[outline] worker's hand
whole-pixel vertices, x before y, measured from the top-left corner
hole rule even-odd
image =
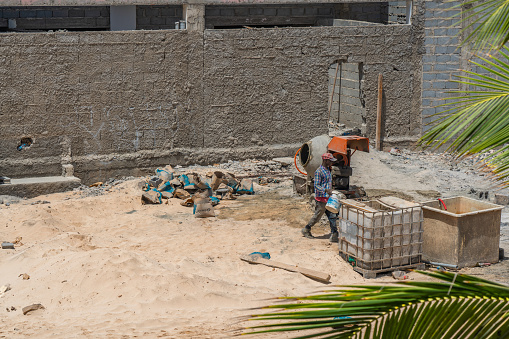
[[[329,189],[325,190],[328,195],[330,196],[332,193],[332,189]]]

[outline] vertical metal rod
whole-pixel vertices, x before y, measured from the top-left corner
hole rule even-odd
[[[382,111],[383,95],[382,78],[382,74],[379,74],[378,79],[378,99],[377,110],[376,131],[376,149],[381,152],[381,136],[382,130],[381,132],[382,126]]]
[[[330,101],[328,113],[328,119],[327,124],[329,123],[330,119],[331,111],[333,103],[334,93],[335,95],[335,89],[337,78],[338,72],[340,65],[339,61],[337,64],[335,75],[332,92],[331,91],[331,96]]]
[[[338,116],[337,123],[339,123],[341,112],[341,99],[342,81],[342,63],[339,63],[340,70],[339,73],[339,80],[338,99],[338,112],[337,110]]]

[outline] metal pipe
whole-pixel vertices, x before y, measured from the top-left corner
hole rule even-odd
[[[423,263],[435,266],[441,266],[456,269],[458,269],[458,266],[456,265],[441,263],[433,262],[422,260]]]

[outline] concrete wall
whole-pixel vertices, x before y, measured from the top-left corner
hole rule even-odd
[[[264,157],[288,155],[295,151],[297,145],[327,131],[328,87],[328,67],[338,60],[363,64],[367,127],[368,136],[373,136],[376,111],[377,74],[383,73],[386,79],[385,100],[387,112],[386,137],[414,138],[420,131],[419,110],[421,57],[419,43],[423,32],[412,26],[376,26],[372,27],[332,27],[277,29],[207,30],[203,33],[173,30],[168,31],[92,32],[0,34],[0,129],[0,173],[12,177],[60,175],[62,164],[73,164],[76,173],[85,183],[119,175],[140,174],[161,164],[210,163],[250,157]],[[23,136],[33,137],[35,142],[29,149],[19,152],[16,147]]]
[[[110,11],[109,6],[53,7],[32,7],[27,6],[23,7],[0,7],[0,30],[7,29],[10,20],[12,25],[14,21],[17,30],[55,30],[59,29],[80,30],[105,30],[109,29],[110,23]]]
[[[148,0],[2,0],[2,4],[5,6],[79,6],[102,5],[146,5]],[[226,4],[237,5],[241,3],[245,5],[256,4],[274,4],[278,5],[289,4],[295,4],[297,0],[245,0],[241,2],[238,0],[152,0],[149,2],[153,5],[171,5],[194,4],[217,5],[222,5]],[[336,0],[306,0],[307,3],[319,4],[340,3],[358,3],[358,0],[344,0],[340,1]],[[380,0],[363,0],[362,2],[376,3]]]
[[[334,79],[336,76],[336,63],[329,70],[329,97],[334,89],[333,104],[331,110],[331,120],[335,122],[339,122],[349,127],[365,130],[365,126],[366,110],[364,106],[364,94],[362,90],[362,84],[363,68],[362,64],[343,62],[340,66],[337,75],[336,84],[334,87]]]
[[[305,26],[332,26],[335,18],[367,21],[379,23],[386,23],[388,20],[387,8],[389,3],[382,2],[380,3],[331,4],[281,5],[277,6],[273,5],[258,5],[254,6],[242,5],[206,6],[206,28],[236,27],[249,26]]]
[[[136,6],[137,18],[137,29],[153,30],[156,29],[175,29],[175,22],[183,19],[183,13],[182,6],[170,5],[164,6]]]
[[[460,19],[452,17],[460,12],[460,9],[453,7],[459,5],[458,1],[453,2],[437,1],[424,1],[425,35],[424,45],[425,53],[423,56],[422,93],[422,112],[423,130],[427,131],[430,127],[429,123],[436,119],[433,115],[441,112],[448,108],[435,107],[444,103],[443,99],[453,96],[452,94],[447,92],[459,88],[459,84],[450,81],[457,79],[453,76],[460,74],[460,69],[465,66],[466,58],[462,57],[462,49],[459,48],[460,40],[457,36],[461,29],[459,25],[453,26]]]

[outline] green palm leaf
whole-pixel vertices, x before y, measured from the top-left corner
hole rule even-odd
[[[466,90],[451,91],[455,95],[440,107],[448,108],[435,116],[434,126],[418,140],[421,146],[435,148],[448,144],[447,151],[451,151],[459,156],[464,156],[494,150],[492,154],[485,159],[495,175],[506,184],[509,173],[509,148],[505,145],[509,144],[509,49],[505,46],[499,51],[500,57],[480,58],[486,65],[473,61],[469,61],[482,69],[485,73],[479,73],[464,71],[464,76],[459,76],[456,82],[469,86]]]
[[[411,281],[399,282],[393,285],[373,286],[342,286],[323,294],[292,298],[279,298],[288,302],[268,306],[261,309],[279,311],[251,315],[248,320],[263,321],[261,325],[247,327],[242,334],[255,334],[277,332],[300,332],[296,338],[501,338],[509,336],[509,287],[471,276],[444,272],[418,272],[443,281],[441,282],[423,282]]]
[[[461,5],[463,9],[462,11],[463,19],[457,23],[464,26],[460,33],[465,36],[462,44],[470,44],[474,50],[491,50],[501,48],[509,39],[509,0],[492,0],[484,1],[474,0],[466,2]]]

